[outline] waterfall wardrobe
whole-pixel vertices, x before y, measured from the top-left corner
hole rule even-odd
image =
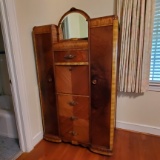
[[[84,11],[72,8],[64,14],[60,20],[58,25],[51,25],[37,26],[33,28],[33,37],[35,52],[39,90],[43,123],[44,135],[44,139],[53,142],[69,142],[73,144],[80,145],[88,148],[93,152],[105,155],[111,155],[112,153],[114,137],[115,115],[116,101],[117,93],[116,89],[117,83],[117,53],[118,31],[118,21],[116,16],[108,16],[91,19]]]

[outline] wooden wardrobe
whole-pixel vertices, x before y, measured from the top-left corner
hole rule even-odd
[[[91,19],[86,13],[81,10],[72,8],[64,14],[60,20],[58,25],[53,25],[37,26],[33,28],[33,37],[35,52],[35,56],[40,97],[44,132],[44,139],[53,142],[69,142],[73,144],[80,145],[88,148],[94,152],[106,155],[112,155],[114,137],[115,115],[117,91],[117,53],[118,31],[118,21],[116,16],[109,16]],[[62,24],[64,25],[63,20],[72,13],[77,13],[84,17],[87,22],[88,32],[87,37],[75,37],[67,39],[63,33]]]

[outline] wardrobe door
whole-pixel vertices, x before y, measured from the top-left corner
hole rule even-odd
[[[113,142],[114,126],[114,119],[116,99],[116,53],[114,47],[117,43],[116,37],[118,32],[118,26],[116,29],[116,35],[114,35],[116,24],[114,21],[118,22],[113,15],[109,17],[105,17],[93,19],[90,22],[90,51],[91,73],[91,135],[90,133],[91,139],[91,143],[92,147],[91,150],[100,153],[110,155],[112,151]],[[116,42],[115,44],[114,39]]]
[[[57,118],[57,114],[56,101],[54,76],[53,67],[53,58],[52,43],[57,41],[56,40],[56,26],[52,25],[46,25],[48,26],[34,27],[33,32],[33,36],[35,52],[35,56],[37,71],[38,80],[39,90],[41,105],[42,117],[43,121],[44,137],[46,139],[56,141],[60,141],[58,137],[59,135]]]

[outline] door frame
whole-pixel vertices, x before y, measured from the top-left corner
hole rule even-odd
[[[24,68],[22,60],[22,55],[20,41],[18,29],[18,24],[15,7],[15,1],[13,0],[0,0],[0,19],[2,30],[3,37],[7,63],[9,75],[11,82],[12,99],[13,99],[14,108],[16,120],[17,125],[18,135],[20,145],[20,149],[24,152],[28,152],[32,150],[34,146],[32,134],[31,125],[28,106],[29,106],[28,101],[27,89],[26,84],[26,80],[24,74]]]

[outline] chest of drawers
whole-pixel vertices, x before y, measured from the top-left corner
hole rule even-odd
[[[89,73],[89,62],[88,41],[79,41],[66,41],[54,44],[53,49],[54,47],[54,67],[55,79],[56,93],[58,112],[59,127],[60,135],[63,141],[70,142],[74,144],[81,144],[85,145],[89,144],[89,114],[90,108],[89,78],[90,80]]]
[[[105,155],[112,155],[114,136],[115,115],[116,101],[117,71],[118,64],[117,60],[118,25],[117,17],[111,16],[98,18],[88,19],[88,26],[89,32],[88,39],[78,39],[60,40],[61,37],[58,32],[59,28],[55,25],[50,25],[34,27],[33,34],[37,72],[40,96],[44,133],[44,139],[54,142],[66,142],[87,147],[93,152]]]

